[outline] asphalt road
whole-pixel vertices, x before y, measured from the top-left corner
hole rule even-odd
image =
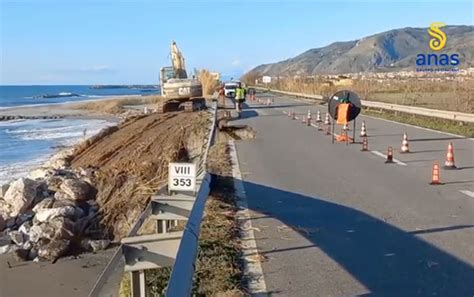
[[[308,101],[268,94],[259,94],[261,99],[272,98],[276,104],[269,107],[249,101],[240,119],[231,123],[250,125],[256,132],[256,139],[235,142],[258,249],[266,258],[262,265],[268,291],[274,296],[352,296],[356,295],[379,296],[474,296],[474,197],[469,196],[474,193],[474,140],[363,116],[359,116],[356,133],[358,137],[361,120],[366,120],[369,137],[369,149],[377,152],[360,152],[361,144],[331,143],[330,137],[313,127],[308,127],[299,120],[292,120],[282,113],[294,110],[299,118],[310,109],[315,119],[316,110],[320,109],[324,118],[327,107],[315,105]],[[454,142],[457,171],[441,171],[442,186],[431,186],[431,167],[437,159],[443,166],[448,142]],[[402,155],[398,153],[404,131],[409,135],[411,153]],[[393,146],[398,164],[385,164],[383,156],[389,146]]]

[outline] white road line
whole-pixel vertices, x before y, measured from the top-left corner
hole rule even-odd
[[[372,150],[370,150],[370,152],[385,159],[386,157],[386,155],[378,151]],[[393,158],[393,161],[397,164],[403,166],[407,166],[407,164],[397,159]]]
[[[258,253],[250,216],[244,186],[242,180],[239,164],[234,141],[230,140],[228,144],[230,149],[230,154],[233,165],[232,170],[237,201],[237,208],[238,206],[237,216],[239,223],[241,232],[242,244],[244,268],[244,274],[248,281],[248,287],[250,295],[266,296],[267,291],[261,264],[257,257]]]
[[[460,190],[460,192],[472,198],[474,198],[474,192],[467,190]]]

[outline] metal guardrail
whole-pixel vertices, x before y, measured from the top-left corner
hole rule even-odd
[[[419,107],[410,106],[365,100],[361,100],[362,106],[367,107],[376,108],[413,114],[439,118],[458,121],[469,122],[474,122],[474,114],[470,113],[464,113],[460,112],[439,110]],[[319,100],[323,100],[323,96],[319,95],[306,94],[302,93],[290,92],[260,87],[255,87],[256,89],[265,90],[272,92],[291,96],[307,98]]]
[[[213,105],[214,111],[210,133],[202,161],[199,167],[204,169],[203,172],[202,182],[192,209],[187,222],[172,271],[168,286],[167,291],[165,296],[170,297],[190,296],[193,285],[193,278],[195,267],[195,263],[197,255],[197,250],[199,239],[201,223],[207,198],[210,192],[211,175],[207,171],[206,167],[208,154],[210,147],[214,143],[216,134],[217,108],[217,101]]]
[[[152,217],[157,209],[164,217],[157,221],[157,231],[163,235],[159,240],[166,240],[167,222],[171,226],[176,223],[176,219],[166,219],[167,215],[173,217],[173,206],[181,215],[184,209],[176,209],[176,205],[172,203],[175,198],[177,202],[192,202],[192,207],[188,216],[186,226],[183,232],[176,232],[181,237],[174,261],[172,272],[168,285],[166,296],[175,297],[190,296],[193,285],[193,278],[201,224],[205,206],[210,190],[211,176],[208,172],[206,167],[209,149],[215,140],[216,134],[217,110],[217,102],[214,102],[211,107],[212,121],[206,144],[203,152],[196,163],[198,177],[196,181],[198,189],[195,196],[187,194],[166,196],[166,187],[161,188],[147,206],[133,226],[127,238],[122,239],[122,243],[109,262],[99,277],[89,295],[91,297],[110,295],[110,288],[106,288],[110,279],[118,272],[123,272],[124,268],[132,273],[132,296],[145,296],[143,268],[134,270],[134,265],[144,260],[145,266],[150,265],[149,260],[146,256],[136,258],[136,253],[141,254],[140,249],[153,254],[153,250],[148,251],[142,246],[139,250],[135,247],[158,238],[148,235],[135,237],[143,224]],[[163,255],[154,254],[156,267],[163,267],[158,258]],[[163,254],[173,254],[169,247],[162,246],[167,251]],[[132,255],[124,258],[128,250],[132,250]],[[159,243],[155,245],[159,250],[162,245]],[[131,256],[133,264],[127,263]],[[141,285],[134,286],[133,281]],[[182,201],[183,195],[187,201]],[[164,210],[160,211],[160,205]]]

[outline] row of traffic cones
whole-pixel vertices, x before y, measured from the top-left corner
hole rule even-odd
[[[444,169],[449,170],[457,169],[456,164],[455,166],[454,151],[454,147],[451,141],[448,145],[448,148],[445,162]],[[440,175],[440,168],[439,163],[435,163],[434,165],[433,163],[432,174],[432,180],[430,184],[433,185],[442,185],[443,183],[441,182]]]
[[[444,168],[448,170],[457,168],[455,164],[454,151],[454,147],[451,141],[448,146]],[[368,139],[367,128],[364,120],[362,123],[360,134],[363,140],[362,143],[362,147],[361,151],[369,151],[368,143]],[[434,163],[432,170],[432,178],[431,185],[441,185],[440,176],[440,168],[439,163]],[[403,135],[402,144],[400,149],[400,153],[410,153],[409,141],[406,131]],[[394,163],[393,154],[393,149],[390,145],[387,150],[387,155],[385,163],[388,164]],[[324,123],[326,127],[326,135],[331,135],[330,126],[331,124],[329,115],[330,114],[326,113]],[[311,125],[312,117],[311,111],[309,109],[305,120],[304,116],[302,122],[307,124],[309,126]],[[318,123],[318,130],[322,130],[320,123],[322,122],[321,118],[321,114],[318,109],[315,122]],[[289,112],[288,116],[294,119],[296,118],[294,112]],[[345,125],[342,130],[346,133],[348,127]]]

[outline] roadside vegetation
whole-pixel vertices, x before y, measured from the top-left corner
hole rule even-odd
[[[385,110],[364,108],[362,114],[377,117],[385,119],[413,125],[450,133],[471,138],[474,138],[474,123],[468,123],[436,118],[426,116],[416,115],[409,114],[401,112],[396,112]]]
[[[341,76],[339,79],[311,78],[282,78],[268,85],[269,88],[285,91],[322,95],[325,97],[329,97],[338,90],[347,89],[353,90],[366,100],[396,104],[470,113],[474,113],[474,79],[467,77],[457,81],[455,76],[442,79],[433,79],[433,80],[413,78],[407,79],[365,79],[365,80],[345,78]],[[247,82],[251,84],[255,83],[255,78],[246,78]]]
[[[216,78],[209,70],[204,69],[199,71],[198,76],[199,81],[202,83],[203,91],[203,95],[205,96],[209,96],[213,94],[219,87],[219,82]]]
[[[222,138],[220,142],[213,146],[210,151],[208,167],[213,176],[212,191],[206,206],[206,214],[202,224],[199,244],[198,257],[196,264],[195,281],[193,292],[194,296],[244,296],[242,281],[243,270],[240,258],[241,251],[239,235],[239,228],[236,216],[237,209],[235,201],[232,173],[232,166],[228,150],[227,142]]]

